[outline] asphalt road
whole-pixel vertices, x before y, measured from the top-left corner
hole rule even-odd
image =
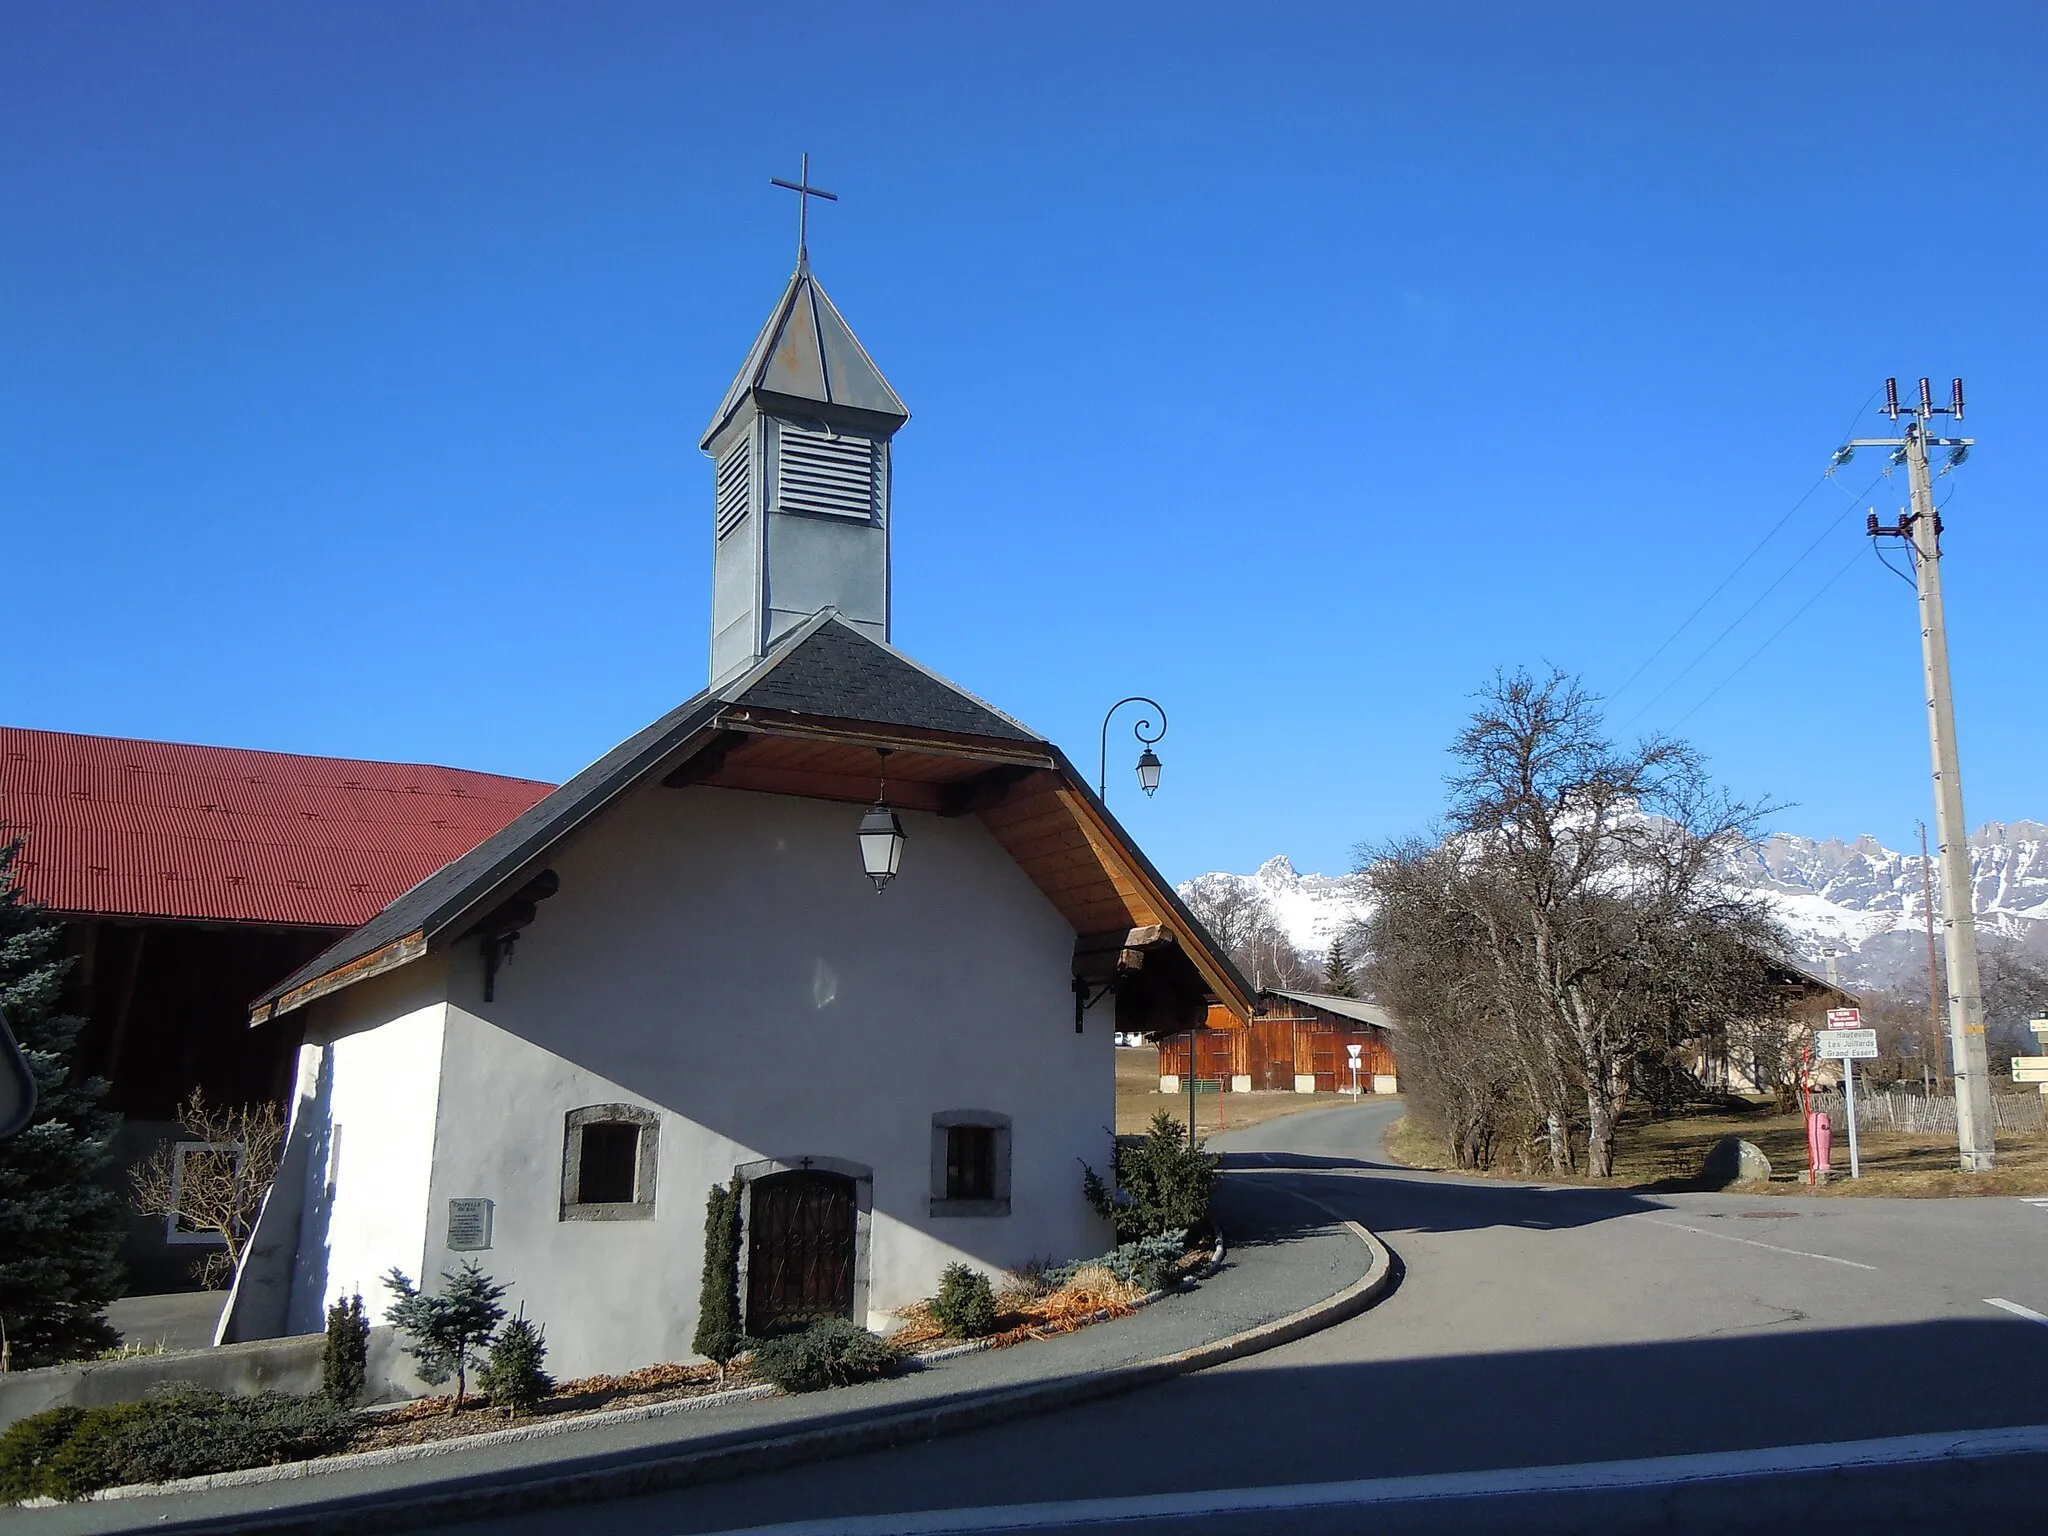
[[[521,1536],[574,1532],[699,1533],[800,1522],[817,1531],[993,1530],[1162,1532],[1685,1531],[1943,1531],[1993,1519],[2026,1531],[2048,1519],[2048,1209],[2016,1200],[1895,1201],[1692,1195],[1650,1197],[1514,1185],[1395,1170],[1380,1163],[1379,1139],[1398,1106],[1365,1104],[1285,1118],[1220,1140],[1235,1170],[1320,1222],[1319,1201],[1379,1232],[1406,1267],[1399,1289],[1363,1317],[1287,1347],[1109,1401],[978,1433],[745,1481],[459,1528]]]

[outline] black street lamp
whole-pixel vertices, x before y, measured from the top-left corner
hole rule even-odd
[[[1117,711],[1128,704],[1142,704],[1158,714],[1157,727],[1149,717],[1141,717],[1133,726],[1134,737],[1144,747],[1135,768],[1142,791],[1150,798],[1158,789],[1162,763],[1151,747],[1163,738],[1167,729],[1166,713],[1161,705],[1146,696],[1131,696],[1118,701],[1105,715],[1102,726],[1098,778],[1098,797],[1106,803],[1107,738],[1110,721]]]

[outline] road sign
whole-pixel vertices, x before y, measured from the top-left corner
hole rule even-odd
[[[1860,1027],[1860,1009],[1852,1007],[1827,1010],[1826,1016],[1828,1029],[1832,1031],[1839,1030],[1856,1029]]]
[[[2016,1056],[2011,1059],[2012,1078],[2015,1083],[2035,1083],[2048,1084],[2048,1056]]]
[[[1843,1060],[1875,1059],[1878,1055],[1875,1029],[1834,1029],[1816,1032],[1817,1055],[1822,1059]]]
[[[1362,1045],[1354,1043],[1347,1045],[1347,1050],[1350,1057],[1355,1061],[1361,1057],[1362,1053]]]
[[[2048,1039],[2048,1015],[2042,1015],[2031,1018],[2029,1026],[2031,1031],[2038,1035]]]

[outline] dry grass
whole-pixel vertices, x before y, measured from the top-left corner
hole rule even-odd
[[[1747,1113],[1711,1113],[1664,1120],[1630,1115],[1618,1141],[1616,1178],[1597,1182],[1571,1175],[1547,1182],[1583,1182],[1607,1187],[1666,1189],[1698,1187],[1697,1176],[1708,1151],[1723,1135],[1736,1134],[1760,1147],[1774,1166],[1770,1181],[1732,1186],[1746,1193],[1922,1197],[2048,1195],[2048,1135],[2001,1136],[1997,1142],[1998,1168],[1987,1174],[1963,1173],[1954,1137],[1873,1130],[1861,1133],[1862,1179],[1849,1179],[1846,1136],[1836,1136],[1834,1176],[1818,1188],[1803,1181],[1807,1161],[1804,1122],[1798,1114],[1781,1115],[1762,1102]],[[1421,1168],[1447,1168],[1442,1146],[1405,1116],[1388,1134],[1385,1147],[1394,1160]],[[1496,1177],[1517,1178],[1525,1176],[1496,1170]]]
[[[1143,1133],[1156,1113],[1164,1109],[1181,1124],[1186,1125],[1188,1098],[1185,1092],[1165,1096],[1158,1091],[1157,1051],[1151,1047],[1116,1049],[1116,1130],[1119,1135]],[[1260,1091],[1247,1093],[1202,1093],[1197,1095],[1197,1135],[1205,1137],[1223,1130],[1241,1129],[1292,1114],[1353,1102],[1347,1097],[1328,1094],[1301,1094],[1285,1091]]]
[[[1118,1279],[1104,1265],[1083,1265],[1065,1285],[1049,1290],[1031,1283],[1031,1276],[1014,1277],[997,1295],[997,1329],[985,1339],[990,1347],[1001,1347],[1073,1331],[1090,1323],[1129,1314],[1142,1293]],[[892,1343],[913,1351],[952,1343],[924,1301],[898,1311],[904,1325],[890,1336]]]

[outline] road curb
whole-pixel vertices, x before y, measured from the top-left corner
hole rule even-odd
[[[1330,1215],[1361,1243],[1371,1260],[1366,1274],[1346,1288],[1292,1314],[1183,1351],[1068,1379],[990,1391],[930,1407],[890,1410],[852,1422],[664,1454],[620,1453],[633,1459],[616,1464],[424,1494],[368,1496],[377,1500],[346,1507],[192,1519],[150,1526],[168,1536],[202,1532],[230,1536],[370,1536],[640,1495],[780,1470],[820,1460],[939,1438],[1110,1396],[1279,1346],[1349,1319],[1373,1305],[1394,1285],[1399,1270],[1394,1256],[1374,1234],[1310,1195],[1286,1191]]]

